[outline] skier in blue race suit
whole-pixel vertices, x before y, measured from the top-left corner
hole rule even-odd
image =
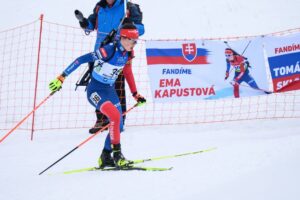
[[[98,161],[101,168],[108,166],[116,166],[118,167],[128,165],[130,161],[126,160],[121,151],[120,138],[120,133],[123,129],[122,116],[122,112],[119,99],[116,92],[114,84],[119,74],[123,71],[125,77],[133,96],[138,103],[142,104],[146,102],[146,99],[138,93],[136,87],[131,67],[125,64],[131,59],[130,54],[139,36],[137,29],[133,24],[124,24],[120,30],[120,39],[117,40],[102,47],[91,53],[86,54],[78,58],[67,67],[57,78],[50,82],[49,87],[52,92],[58,91],[61,88],[65,78],[78,68],[82,63],[93,62],[95,66],[92,72],[91,80],[87,87],[87,99],[94,107],[102,112],[110,120],[109,133],[105,141],[104,149]],[[113,157],[111,157],[111,153],[113,153]]]
[[[119,25],[122,21],[123,17],[127,17],[124,20],[125,23],[134,23],[138,30],[140,36],[144,34],[144,26],[142,23],[142,13],[138,4],[131,3],[124,0],[100,0],[93,9],[93,13],[86,19],[80,22],[80,26],[87,32],[97,30],[97,37],[95,45],[94,50],[95,51],[105,43],[109,38],[113,30],[118,30]],[[126,109],[126,99],[124,77],[123,73],[120,73],[115,83],[115,87],[120,101],[123,113]],[[96,114],[97,120],[94,127],[93,127],[88,131],[92,134],[95,133],[108,123],[108,119],[98,110],[96,109]],[[93,62],[89,64],[90,72],[93,67]],[[126,64],[128,65],[132,65],[132,59]],[[125,123],[125,114],[123,117]],[[125,6],[126,8],[126,14],[125,11]]]

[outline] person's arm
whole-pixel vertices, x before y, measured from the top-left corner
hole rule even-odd
[[[93,13],[89,16],[87,20],[88,24],[86,28],[87,30],[92,31],[90,30],[95,30],[97,26],[98,13],[100,8],[101,7],[105,7],[107,3],[106,4],[106,0],[102,0],[98,2],[95,6],[93,10]]]
[[[241,63],[240,66],[240,73],[239,74],[235,79],[236,82],[240,80],[243,76],[245,72],[245,67],[244,63]]]
[[[81,64],[94,61],[96,60],[96,55],[93,51],[92,53],[90,53],[83,55],[79,57],[70,64],[63,72],[63,73],[65,76],[65,77],[69,75],[78,68]]]
[[[85,18],[82,13],[78,10],[75,11],[76,18],[80,20],[79,23],[81,28],[85,30],[86,32],[90,32],[96,29],[97,17],[100,6],[100,2],[98,2],[95,7],[94,6],[93,13],[87,18]]]
[[[139,35],[140,36],[142,36],[145,32],[144,25],[142,24],[134,24],[137,28]]]
[[[229,61],[226,60],[226,66],[225,79],[226,81],[228,79],[229,75],[230,66],[231,66]]]
[[[132,94],[137,92],[137,90],[135,81],[132,71],[132,67],[131,67],[132,65],[128,62],[132,62],[131,61],[130,59],[123,69],[123,73],[125,78],[127,82],[129,87]]]
[[[142,105],[142,104],[146,103],[146,99],[141,95],[137,92],[137,90],[134,78],[132,71],[132,65],[129,63],[127,63],[124,68],[123,71],[124,76],[128,84],[133,97],[138,103],[138,105]],[[127,62],[131,62],[131,59],[130,61]]]
[[[143,14],[139,6],[139,5],[128,2],[127,6],[128,8],[128,13],[127,18],[137,27],[139,34],[139,36],[141,36],[145,33],[145,29],[143,24],[142,22],[143,18]]]
[[[240,56],[237,58],[240,63],[239,65],[240,67],[240,72],[238,76],[236,77],[234,81],[236,82],[240,80],[243,76],[244,75],[246,70],[245,59],[242,57]]]
[[[51,92],[55,92],[61,89],[62,87],[63,81],[64,83],[65,78],[78,68],[81,64],[89,62],[94,61],[98,58],[97,57],[95,53],[89,53],[79,57],[68,66],[63,72],[63,73],[58,76],[53,80],[49,83],[49,88]]]
[[[88,24],[86,28],[86,29],[93,30],[95,29],[97,20],[97,15],[98,13],[94,10],[97,8],[97,4],[96,7],[94,9],[93,14],[90,15],[87,20]]]

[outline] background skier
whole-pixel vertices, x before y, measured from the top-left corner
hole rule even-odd
[[[240,95],[239,90],[239,86],[242,82],[246,82],[251,88],[255,89],[260,90],[257,84],[253,78],[250,74],[249,69],[250,65],[246,58],[240,55],[230,48],[226,48],[225,50],[226,64],[227,64],[225,76],[225,80],[227,80],[229,76],[230,69],[232,66],[235,71],[235,74],[233,79],[231,83],[233,85],[234,91],[234,97],[239,99]]]

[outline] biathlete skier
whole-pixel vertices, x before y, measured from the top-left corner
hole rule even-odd
[[[250,65],[246,58],[241,55],[240,55],[230,48],[226,48],[225,51],[226,62],[227,66],[226,67],[225,80],[227,80],[229,76],[229,71],[232,66],[235,71],[235,74],[233,79],[231,83],[233,85],[234,97],[239,99],[240,95],[239,90],[239,86],[242,82],[246,82],[251,88],[258,90],[260,90],[257,84],[254,79],[250,74],[249,69]]]
[[[137,42],[139,35],[137,28],[132,24],[128,23],[123,25],[120,30],[120,38],[109,44],[99,48],[95,51],[79,57],[68,66],[57,78],[50,82],[49,87],[52,92],[60,90],[65,79],[68,76],[79,67],[82,63],[94,62],[95,67],[92,72],[91,80],[87,87],[87,99],[95,108],[101,111],[104,115],[108,117],[110,124],[109,129],[109,133],[106,138],[104,148],[98,161],[100,169],[109,166],[115,166],[119,167],[128,165],[131,162],[124,157],[121,151],[120,134],[123,130],[122,111],[119,99],[114,86],[116,80],[119,74],[123,72],[133,96],[138,103],[142,104],[146,102],[146,99],[138,93],[131,67],[130,65],[126,65],[127,62],[132,59],[130,51],[131,52]],[[113,158],[111,155],[112,152]]]

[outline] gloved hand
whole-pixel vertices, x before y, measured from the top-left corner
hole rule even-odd
[[[142,105],[146,103],[146,100],[143,96],[136,92],[135,92],[132,94],[134,98],[138,103],[138,105]]]
[[[81,11],[77,10],[75,10],[74,15],[75,13],[75,17],[79,20],[80,27],[84,29],[86,29],[88,25],[88,21],[83,15]]]
[[[85,18],[84,17],[82,21],[79,21],[80,26],[82,29],[86,29],[87,28],[89,24],[87,19]]]
[[[229,72],[227,71],[226,70],[225,79],[226,80],[227,80],[229,76]]]
[[[62,75],[59,75],[56,79],[52,80],[49,84],[49,88],[51,92],[55,92],[61,89],[62,87],[63,82],[64,82],[65,77],[62,73]]]

